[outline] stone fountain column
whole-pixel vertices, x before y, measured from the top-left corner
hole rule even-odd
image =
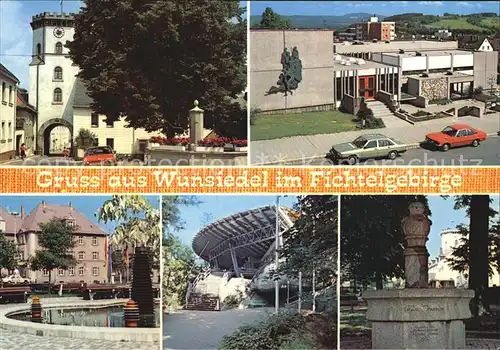
[[[154,302],[151,275],[151,266],[150,261],[149,248],[145,247],[135,247],[132,283],[131,299],[136,302],[139,310],[139,327],[155,327]]]
[[[363,293],[363,298],[367,301],[368,307],[366,317],[372,324],[372,349],[466,349],[464,320],[471,317],[469,303],[474,295],[474,290],[456,289],[440,289],[428,288],[428,253],[425,246],[432,223],[425,214],[425,207],[423,203],[415,202],[409,205],[409,215],[403,219],[402,228],[405,235],[405,289],[398,289],[367,291]]]

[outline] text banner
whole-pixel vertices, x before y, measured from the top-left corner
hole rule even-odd
[[[500,193],[500,167],[438,167],[432,168],[416,167],[412,168],[404,167],[389,168],[385,167],[241,167],[230,168],[210,167],[178,167],[174,168],[138,167],[115,168],[111,167],[92,168],[88,167],[59,167],[53,168],[37,167],[27,168],[0,168],[0,192],[5,193],[159,193],[293,193],[301,194],[326,193],[405,193],[466,193]]]

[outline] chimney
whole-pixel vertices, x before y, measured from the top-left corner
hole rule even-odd
[[[71,211],[73,210],[72,203],[73,202],[69,202],[69,207]]]
[[[21,211],[20,216],[21,214],[21,219],[24,220],[25,216],[25,211],[24,206],[21,206],[21,210],[19,211]]]
[[[46,204],[45,200],[42,200],[41,204],[42,206],[42,208],[46,208]]]

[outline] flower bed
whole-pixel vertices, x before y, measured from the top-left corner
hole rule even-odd
[[[233,140],[232,143],[233,146],[235,151],[244,152],[248,150],[248,141],[246,140]]]

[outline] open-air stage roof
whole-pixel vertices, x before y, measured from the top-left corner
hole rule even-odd
[[[192,244],[193,249],[198,256],[207,261],[217,262],[219,268],[226,269],[231,269],[232,265],[231,249],[234,249],[236,257],[251,257],[257,259],[261,259],[265,254],[273,243],[275,238],[276,218],[276,210],[273,204],[268,206],[237,213],[214,222],[208,225],[195,235]],[[280,232],[287,230],[293,226],[292,216],[292,212],[289,208],[279,206],[279,218]]]

